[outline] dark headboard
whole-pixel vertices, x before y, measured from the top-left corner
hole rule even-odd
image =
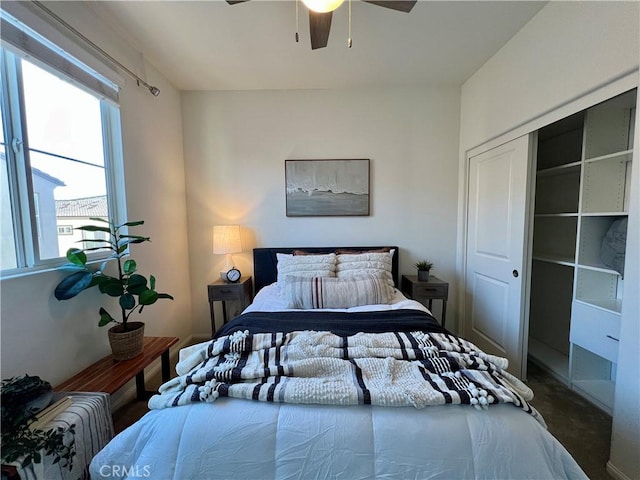
[[[361,251],[376,250],[384,248],[390,248],[394,250],[394,254],[392,260],[392,275],[397,288],[399,276],[399,251],[398,247],[377,246],[367,247],[362,245],[357,247],[302,247],[280,248],[257,248],[253,249],[254,268],[254,290],[256,293],[263,287],[277,281],[277,253],[291,254],[295,250],[303,250],[307,252],[322,254],[331,253],[337,250],[344,250],[357,252]]]

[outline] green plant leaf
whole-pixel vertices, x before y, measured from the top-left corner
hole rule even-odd
[[[118,226],[118,228],[125,226],[127,226],[129,227],[143,225],[144,223],[144,221],[130,221],[132,222],[127,222]]]
[[[151,241],[150,237],[138,237],[140,238],[130,239],[129,243],[133,244],[137,244],[149,241],[149,242]]]
[[[158,299],[169,299],[174,300],[174,298],[172,295],[165,293],[158,293]]]
[[[99,325],[100,327],[105,326],[110,323],[115,321],[115,320],[102,306],[99,311],[100,316]]]
[[[124,293],[124,294],[120,296],[119,301],[120,306],[125,310],[129,310],[135,307],[136,301],[135,303],[135,298],[132,294],[128,293]]]
[[[117,278],[106,275],[101,272],[95,272],[93,276],[93,282],[91,282],[95,285],[99,285],[111,279],[115,280],[119,280]]]
[[[111,232],[110,228],[94,225],[83,225],[85,226],[75,227],[74,226],[74,230],[80,230],[92,232],[100,231],[101,232],[105,232],[111,234]]]
[[[135,272],[136,270],[136,265],[137,267],[135,260],[131,259],[128,260],[124,262],[124,273],[129,275]]]
[[[117,297],[121,296],[124,292],[124,287],[122,283],[119,279],[111,277],[107,277],[106,280],[100,282],[98,286],[101,293],[103,293],[113,297]]]
[[[150,275],[150,289],[155,290],[156,278],[152,275]]]
[[[97,221],[110,224],[109,220],[103,219],[105,218],[95,217],[91,217],[88,219],[95,221]]]
[[[90,271],[80,271],[71,274],[61,281],[56,287],[54,293],[55,298],[59,300],[66,300],[74,297],[87,288],[91,286],[93,275]]]
[[[158,298],[158,294],[155,290],[148,289],[144,291],[139,295],[139,303],[142,305],[150,305],[156,302]]]
[[[85,253],[81,250],[76,248],[69,248],[66,253],[66,257],[72,264],[84,266],[87,261],[87,257]]]
[[[120,238],[125,239],[136,239],[144,241],[146,241],[150,240],[150,237],[146,237],[138,235],[121,235]]]
[[[147,289],[147,281],[145,277],[138,274],[134,274],[129,277],[127,284],[127,291],[135,295],[139,295]]]
[[[120,249],[131,244],[139,244],[148,241],[150,241],[150,237],[135,237],[137,238],[126,237],[122,236],[118,241],[118,245],[119,249]]]
[[[112,247],[108,246],[101,246],[97,247],[93,247],[85,248],[84,247],[83,252],[89,252],[93,251],[110,249]]]
[[[82,243],[86,242],[95,243],[104,243],[109,244],[113,243],[108,240],[102,239],[80,239],[82,240],[78,240],[74,243]]]
[[[62,265],[58,270],[71,272],[84,271],[88,271],[87,267],[83,265],[78,265],[69,263],[69,264]]]

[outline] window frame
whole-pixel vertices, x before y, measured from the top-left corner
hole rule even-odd
[[[49,270],[57,268],[68,262],[64,256],[40,259],[36,213],[26,118],[21,66],[21,62],[26,56],[28,61],[56,76],[70,81],[74,86],[90,93],[99,100],[102,132],[105,181],[109,220],[118,223],[126,223],[126,204],[121,126],[119,105],[105,98],[75,82],[62,72],[21,52],[2,41],[2,49],[0,53],[1,81],[0,99],[4,132],[9,193],[13,221],[16,267],[1,269],[0,274],[1,279]],[[88,253],[89,262],[102,261],[109,257],[109,251]]]

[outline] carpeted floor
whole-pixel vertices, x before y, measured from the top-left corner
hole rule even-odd
[[[532,404],[544,417],[550,431],[565,447],[569,451],[591,480],[611,480],[612,478],[606,471],[606,463],[609,457],[611,430],[611,417],[575,393],[569,390],[561,383],[534,364],[530,362],[528,366],[528,381],[535,394]],[[148,411],[145,401],[133,401],[115,412],[113,417],[116,434],[141,417]],[[159,384],[159,378],[148,379],[148,388],[156,388]]]
[[[535,396],[531,403],[543,416],[551,433],[564,445],[591,480],[609,480],[613,478],[606,472],[606,464],[609,458],[612,418],[607,414],[576,393],[568,389],[560,382],[530,361],[528,365],[528,384],[533,389]]]

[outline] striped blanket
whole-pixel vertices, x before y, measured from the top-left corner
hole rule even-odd
[[[417,332],[363,333],[347,336],[319,331],[296,331],[289,333],[251,333],[239,331],[190,348],[177,365],[178,376],[161,386],[158,393],[149,400],[149,408],[158,409],[198,402],[212,402],[221,396],[275,402],[344,405],[368,404],[386,406],[423,408],[430,405],[465,404],[481,409],[497,403],[511,403],[523,409],[542,421],[537,411],[526,402],[534,397],[532,391],[518,379],[506,371],[508,360],[484,353],[470,342],[449,334]]]

